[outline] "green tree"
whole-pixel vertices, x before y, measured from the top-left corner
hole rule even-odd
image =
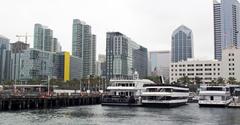
[[[224,84],[225,82],[223,78],[222,77],[218,77],[217,80],[216,84]]]
[[[236,77],[229,77],[228,79],[228,83],[231,84],[236,84],[237,82],[235,78]]]
[[[198,85],[202,83],[202,79],[201,78],[196,76],[194,79],[195,79],[195,83]]]
[[[191,84],[191,81],[188,76],[185,76],[181,77],[177,80],[178,82],[179,83],[184,85],[188,85]]]
[[[218,85],[217,81],[215,80],[211,80],[211,85]]]

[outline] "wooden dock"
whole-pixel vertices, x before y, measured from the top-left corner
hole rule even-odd
[[[61,96],[43,97],[27,97],[23,96],[19,97],[0,97],[0,111],[16,110],[33,109],[39,109],[58,108],[72,106],[89,105],[100,104],[101,102],[101,96],[99,95],[88,95],[82,96],[78,95],[80,96]]]

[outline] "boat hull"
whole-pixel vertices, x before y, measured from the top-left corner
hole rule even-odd
[[[218,102],[220,103],[209,101],[205,102],[201,101],[199,101],[199,106],[202,107],[226,107],[232,102],[231,98],[230,100],[228,100],[224,102]]]
[[[169,108],[182,106],[188,104],[185,102],[180,102],[176,103],[143,103],[142,106],[145,107],[154,107],[165,108]]]
[[[227,105],[225,104],[199,104],[199,107],[227,107]]]
[[[141,106],[141,104],[137,104],[125,103],[101,103],[102,106]]]

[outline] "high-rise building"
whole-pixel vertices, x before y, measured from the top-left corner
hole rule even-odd
[[[98,61],[102,62],[100,63],[106,62],[106,55],[100,54],[98,56]]]
[[[20,80],[20,74],[21,56],[23,54],[24,50],[28,49],[30,45],[26,43],[19,41],[18,41],[14,43],[11,43],[11,80],[17,81]]]
[[[0,36],[0,83],[4,81],[10,80],[10,61],[11,55],[9,39],[1,35]]]
[[[79,19],[75,19],[73,20],[72,33],[72,55],[75,56],[79,57],[82,61],[82,66],[80,67],[84,67],[81,70],[82,74],[82,77],[88,77],[89,75],[93,75],[95,74],[95,70],[96,52],[96,35],[93,35],[91,32],[91,26],[86,24],[85,22],[79,20]]]
[[[182,25],[179,27],[173,32],[172,37],[171,54],[171,62],[175,62],[187,60],[189,58],[193,58],[194,53],[193,48],[193,37],[192,30],[183,25]]]
[[[52,47],[53,31],[46,26],[44,26],[40,24],[35,24],[34,29],[34,48],[37,49],[44,51],[52,51]]]
[[[20,61],[20,67],[19,71],[20,75],[20,80],[26,81],[31,80],[46,80],[50,77],[51,79],[53,76],[54,68],[53,61],[54,53],[37,49],[30,48],[26,50],[21,54]]]
[[[119,79],[125,78],[123,79],[131,78],[134,71],[135,71],[139,72],[140,78],[146,77],[147,75],[147,49],[139,45],[123,34],[119,32],[107,32],[106,47],[106,71],[107,79],[112,79],[110,78]]]
[[[98,61],[96,61],[96,69],[95,67],[96,71],[96,75],[98,76],[105,77],[106,75],[106,56],[104,55],[99,54],[98,57]]]
[[[221,60],[222,54],[222,49],[223,49],[234,46],[236,47],[240,47],[240,33],[239,35],[240,27],[240,5],[238,1],[236,0],[222,0],[220,1],[214,0],[213,9],[214,7],[214,53],[215,59],[220,60]]]
[[[80,80],[81,74],[81,70],[80,64],[81,66],[81,62],[80,58],[73,56],[71,56],[69,52],[58,52],[54,58],[54,77],[55,75],[57,79],[66,81],[71,80]]]
[[[170,57],[170,51],[151,51],[149,55],[150,55],[149,62],[150,60],[150,71],[152,76],[162,76],[166,79],[170,78],[169,77],[169,68],[171,55]]]
[[[60,43],[59,43],[57,38],[53,38],[52,41],[52,52],[61,52],[62,51],[62,47],[61,47]]]
[[[22,53],[24,49],[25,50],[28,49],[30,45],[26,43],[19,41],[18,41],[14,43],[11,43],[11,52],[14,53]]]

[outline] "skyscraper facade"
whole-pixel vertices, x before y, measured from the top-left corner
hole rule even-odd
[[[59,43],[57,38],[53,38],[52,41],[52,52],[61,52],[62,51],[62,47],[61,47],[60,43]]]
[[[75,19],[73,20],[72,33],[72,55],[75,56],[79,57],[82,61],[82,66],[80,67],[84,67],[80,70],[82,70],[82,77],[88,77],[89,75],[93,75],[95,74],[96,48],[96,35],[93,35],[91,32],[91,26],[86,24],[85,22],[78,20],[80,19]]]
[[[47,27],[40,24],[35,24],[34,27],[34,48],[37,49],[45,51],[50,51],[50,52],[52,51],[53,31]]]
[[[55,75],[57,79],[65,81],[72,80],[80,80],[81,74],[81,67],[80,68],[81,62],[80,58],[73,56],[71,56],[69,52],[57,52],[54,57],[54,77]]]
[[[169,68],[171,55],[170,57],[170,51],[151,51],[149,55],[151,57],[149,58],[150,64],[150,71],[152,76],[162,76],[166,79],[170,78],[169,77]]]
[[[147,76],[147,49],[139,45],[123,34],[119,32],[107,32],[106,47],[106,71],[107,79],[112,79],[110,78],[119,79],[124,79],[131,78],[134,71],[140,72],[139,73],[140,77],[142,78]]]
[[[228,48],[233,46],[236,47],[240,47],[240,36],[239,32],[240,28],[240,5],[238,1],[236,0],[222,0],[220,1],[214,0],[213,9],[214,7],[214,53],[215,59],[220,60],[221,60],[222,56],[222,49]]]
[[[193,58],[194,53],[193,50],[193,37],[192,30],[183,25],[182,25],[176,29],[173,33],[172,36],[171,55],[171,62],[175,62],[187,60],[189,58]]]
[[[26,43],[19,41],[18,41],[14,43],[11,43],[11,80],[17,81],[20,80],[20,71],[21,61],[21,57],[24,52],[24,50],[27,50],[28,49],[30,45]]]
[[[20,62],[20,80],[26,81],[31,80],[47,80],[49,76],[50,77],[53,77],[54,67],[53,62],[54,53],[37,49],[30,48],[28,49],[23,51],[22,55],[21,53]]]
[[[9,39],[1,35],[0,36],[0,83],[4,81],[10,80],[10,61],[11,56]]]

